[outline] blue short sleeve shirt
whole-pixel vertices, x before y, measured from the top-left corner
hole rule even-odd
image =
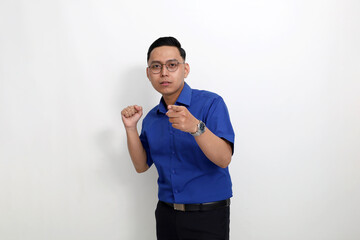
[[[193,136],[186,132],[173,128],[167,116],[165,115],[167,111],[165,102],[162,98],[159,104],[150,111],[146,116],[143,121],[140,139],[147,153],[147,164],[156,166],[159,175],[158,182],[159,190],[158,194],[159,200],[171,203],[202,203],[223,200],[232,197],[232,184],[228,168],[221,168],[210,161],[204,154],[196,142]],[[227,140],[234,147],[234,133],[227,108],[222,98],[218,95],[214,93],[206,91],[191,89],[189,85],[185,82],[184,87],[175,104],[187,107],[193,116],[204,122],[209,130],[219,137]]]

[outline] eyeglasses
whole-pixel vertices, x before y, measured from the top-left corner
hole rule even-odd
[[[169,72],[173,72],[177,70],[179,65],[179,64],[183,64],[186,62],[183,62],[181,63],[176,60],[170,60],[165,63],[166,64],[157,63],[153,63],[147,68],[151,68],[150,69],[153,74],[157,74],[161,72],[163,67],[164,64]]]

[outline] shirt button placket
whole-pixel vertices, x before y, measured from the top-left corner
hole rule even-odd
[[[174,181],[175,175],[176,175],[176,171],[174,167],[175,167],[176,163],[175,154],[175,137],[174,130],[171,124],[169,123],[170,143],[170,152],[171,154],[170,159],[171,163],[170,164],[171,168],[169,169],[171,172],[172,177],[171,178],[172,183],[172,187],[174,195],[176,195],[178,192],[179,191],[175,189],[176,187],[176,181]],[[174,196],[174,197],[176,201],[176,196]]]

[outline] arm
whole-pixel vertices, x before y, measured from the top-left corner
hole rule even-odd
[[[206,128],[205,132],[201,135],[194,138],[201,149],[208,159],[218,166],[224,168],[228,166],[231,160],[232,154],[232,149],[230,143],[220,138],[214,134],[208,129]],[[182,131],[192,133],[197,131],[197,125],[199,122],[188,110],[186,107],[180,106],[170,105],[167,114],[171,123],[173,127]]]
[[[122,113],[122,118],[126,132],[127,136],[127,141],[128,149],[131,159],[136,170],[139,173],[146,172],[149,168],[147,161],[146,152],[140,140],[139,135],[137,129],[137,121],[141,118],[142,114],[142,107],[136,105],[130,106],[122,110],[121,115]]]
[[[232,155],[232,149],[230,143],[223,139],[218,137],[207,128],[206,128],[205,132],[199,136],[196,136],[195,139],[197,143],[207,158],[220,167],[225,168],[230,164]]]

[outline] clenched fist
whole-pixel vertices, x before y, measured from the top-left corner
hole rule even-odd
[[[143,112],[142,109],[142,107],[137,105],[132,105],[134,106],[129,106],[125,108],[121,111],[122,118],[125,128],[136,128],[137,123],[141,117]]]
[[[187,108],[183,106],[169,105],[168,107],[169,111],[165,114],[169,117],[169,122],[173,124],[171,125],[175,128],[185,132],[193,133],[197,131],[197,125],[200,121],[194,117],[188,110]]]

